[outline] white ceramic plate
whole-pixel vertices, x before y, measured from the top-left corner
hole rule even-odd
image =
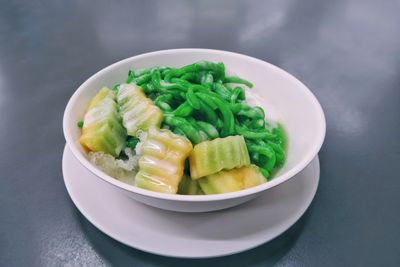
[[[185,258],[204,258],[228,255],[251,249],[264,243],[276,237],[285,231],[298,220],[309,206],[316,192],[319,180],[319,161],[317,156],[302,172],[298,173],[296,178],[264,192],[261,196],[254,200],[236,207],[216,212],[198,213],[180,213],[158,209],[140,203],[119,192],[111,185],[95,176],[78,162],[66,145],[63,157],[63,171],[65,184],[72,200],[83,215],[100,230],[111,237],[127,245],[140,250],[160,255]]]

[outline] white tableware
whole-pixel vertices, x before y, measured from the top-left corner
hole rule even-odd
[[[81,165],[66,145],[64,152],[63,161],[64,181],[71,199],[83,215],[100,230],[111,237],[129,246],[151,253],[168,256],[188,258],[200,258],[221,256],[241,252],[258,246],[276,237],[286,230],[298,220],[309,206],[316,192],[319,180],[319,162],[317,157],[293,179],[281,185],[262,193],[260,197],[243,205],[220,211],[203,213],[186,213],[167,211],[147,206],[132,200],[127,196],[94,175]]]
[[[116,63],[96,73],[80,86],[70,99],[64,113],[63,128],[67,143],[73,154],[83,166],[92,172],[95,176],[105,181],[130,197],[146,204],[168,210],[191,212],[198,212],[216,210],[234,206],[254,198],[265,191],[290,179],[306,167],[317,154],[324,140],[326,127],[324,115],[321,107],[317,100],[308,88],[291,75],[277,67],[258,59],[243,55],[224,51],[201,49],[175,49],[155,52],[132,57]],[[250,93],[255,96],[256,102],[264,107],[268,119],[277,120],[283,124],[287,132],[288,140],[287,158],[284,166],[271,181],[256,187],[236,192],[216,195],[193,196],[171,195],[141,189],[121,182],[107,175],[90,163],[85,152],[79,144],[80,130],[75,124],[82,119],[89,101],[98,91],[102,86],[113,86],[126,80],[128,71],[132,69],[138,69],[156,66],[171,66],[178,67],[202,60],[206,60],[225,63],[228,70],[252,82],[254,86]]]

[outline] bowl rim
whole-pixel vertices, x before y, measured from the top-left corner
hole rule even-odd
[[[185,202],[206,202],[233,199],[253,195],[274,187],[289,180],[306,167],[318,153],[324,141],[326,133],[326,122],[323,110],[315,95],[300,81],[291,74],[280,68],[268,62],[246,55],[238,53],[220,50],[197,48],[180,48],[178,49],[172,49],[162,50],[141,54],[127,58],[114,63],[102,69],[94,74],[78,87],[69,100],[65,109],[63,117],[63,131],[67,144],[78,161],[91,172],[105,181],[117,187],[142,196],[156,199]],[[108,175],[99,169],[94,165],[78,150],[76,142],[73,139],[68,127],[68,123],[70,120],[70,116],[73,105],[90,82],[110,70],[116,68],[120,65],[133,60],[165,54],[174,53],[183,53],[181,52],[202,53],[207,53],[232,56],[239,58],[243,60],[256,62],[267,66],[281,75],[286,79],[290,80],[297,85],[300,90],[303,90],[304,95],[309,98],[316,108],[317,112],[316,116],[319,121],[316,139],[308,153],[293,167],[285,173],[274,178],[270,181],[254,187],[234,192],[210,195],[187,195],[169,194],[147,190],[130,185],[120,181]]]

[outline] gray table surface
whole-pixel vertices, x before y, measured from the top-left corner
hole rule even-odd
[[[0,6],[0,230],[0,266],[188,266],[270,266],[400,266],[400,144],[400,5],[399,1],[290,1],[123,1],[117,2],[103,0],[94,2],[76,1],[1,1]],[[325,111],[327,122],[327,137],[320,153],[321,167],[321,180],[315,199],[306,214],[289,230],[274,240],[253,250],[228,257],[203,260],[184,260],[151,255],[120,244],[99,231],[78,212],[71,201],[64,186],[61,168],[62,154],[65,142],[62,131],[62,117],[64,108],[73,91],[93,73],[106,66],[123,58],[150,51],[183,47],[196,47],[220,49],[243,53],[268,61],[288,71],[307,84],[320,101]]]

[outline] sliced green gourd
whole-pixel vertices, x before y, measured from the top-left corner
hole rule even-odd
[[[138,136],[138,130],[147,131],[150,127],[154,126],[159,128],[161,124],[162,120],[162,113],[160,109],[142,92],[141,88],[133,84],[121,84],[118,91],[117,96],[117,100],[119,105],[119,109],[122,119],[124,127],[127,129],[128,135],[133,136]]]
[[[202,195],[204,194],[199,185],[198,180],[193,180],[188,176],[184,175],[181,182],[180,182],[178,190],[178,194],[187,195]]]
[[[265,179],[258,167],[254,165],[238,168],[226,171],[221,171],[215,174],[210,175],[197,180],[202,190],[206,194],[216,194],[232,192],[241,190],[259,185],[265,182]]]
[[[190,174],[192,179],[197,179],[212,174],[216,173],[222,170],[227,170],[249,165],[250,161],[249,155],[243,136],[229,136],[224,138],[218,138],[211,141],[205,141],[200,143],[195,146],[189,158],[190,164]]]
[[[122,149],[125,147],[126,131],[122,125],[121,118],[118,112],[118,110],[114,92],[106,87],[103,87],[91,101],[84,117],[84,121],[82,129],[82,134],[79,140],[82,146],[91,151],[101,151],[110,154],[114,156],[118,156]]]
[[[178,186],[182,179],[184,170],[185,161],[192,149],[192,145],[186,137],[176,135],[168,130],[159,130],[155,128],[150,128],[147,134],[147,137],[141,147],[142,155],[139,161],[139,171],[135,178],[135,186],[153,191],[176,194],[178,190]]]

